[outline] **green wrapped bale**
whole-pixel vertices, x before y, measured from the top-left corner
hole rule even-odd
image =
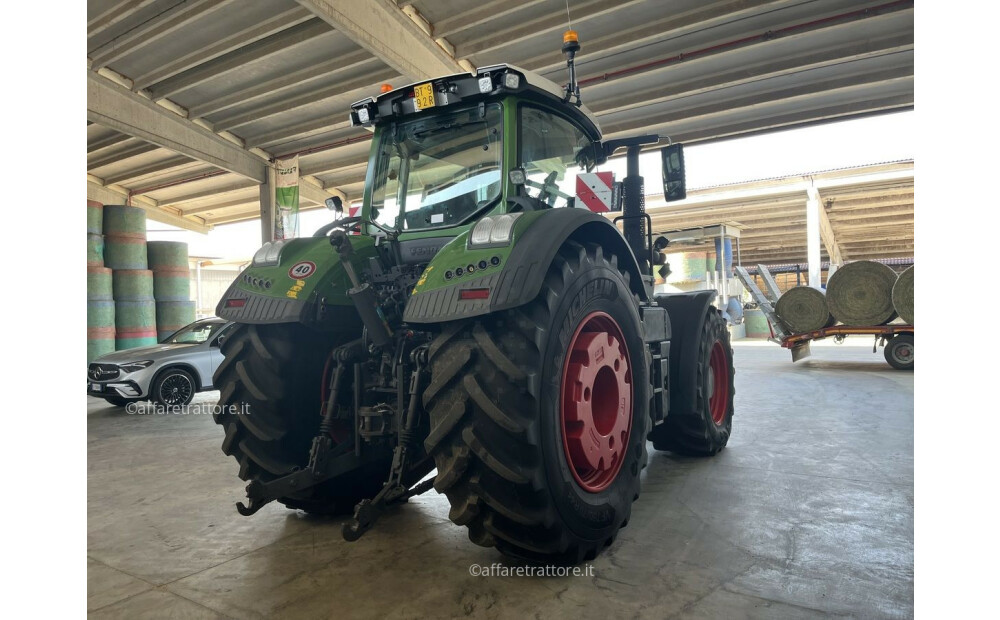
[[[828,305],[826,296],[820,291],[807,286],[799,286],[789,289],[780,296],[775,306],[775,313],[779,320],[794,333],[802,333],[816,330],[833,325],[835,321],[831,315]]]
[[[829,279],[827,286],[827,301],[830,311],[837,320],[849,326],[872,326],[883,325],[897,316],[892,301],[892,288],[896,281],[896,274],[889,266],[873,261],[856,261],[845,265],[837,270]]]
[[[188,244],[183,242],[167,241],[148,241],[147,246],[148,268],[155,271],[163,269],[168,269],[172,270],[189,268],[188,257]]]
[[[122,234],[105,235],[104,252],[104,265],[116,270],[147,270],[146,242],[144,237],[130,236]]]
[[[157,329],[158,339],[162,340],[183,327],[195,321],[195,301],[156,301],[156,307]]]
[[[135,328],[117,329],[116,327],[115,350],[122,350],[157,344],[158,340],[156,334],[155,328]]]
[[[746,310],[744,314],[745,338],[764,339],[771,337],[769,323],[763,311],[758,308]]]
[[[103,204],[97,201],[87,200],[87,230],[88,234],[93,234],[100,235],[103,231]]]
[[[116,350],[131,348],[157,343],[156,330],[156,308],[155,303],[151,298],[147,300],[115,300]]]
[[[88,327],[87,334],[87,364],[91,363],[97,358],[103,355],[116,351],[115,326],[109,327]]]
[[[87,300],[113,300],[112,270],[108,268],[97,266],[87,266]]]
[[[99,234],[95,234],[87,233],[87,263],[88,267],[94,266],[97,267],[103,267],[105,264],[105,248],[104,237]]]
[[[115,302],[109,299],[105,300],[87,300],[87,324],[88,328],[114,328],[116,315]]]
[[[104,235],[113,235],[138,236],[145,240],[146,234],[146,214],[144,209],[123,205],[104,205],[103,210],[102,230]]]
[[[910,266],[898,276],[893,286],[891,296],[893,306],[896,312],[903,321],[908,324],[914,324],[914,266]]]
[[[154,298],[158,301],[190,301],[190,270],[186,267],[182,268],[161,268],[153,271]]]
[[[153,272],[149,270],[113,270],[113,293],[115,301],[138,300],[145,300],[152,301],[154,297],[154,287]]]

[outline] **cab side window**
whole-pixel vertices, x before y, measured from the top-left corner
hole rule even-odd
[[[586,171],[586,160],[590,152],[591,142],[584,132],[564,118],[541,109],[525,105],[520,108],[521,121],[520,128],[519,160],[526,173],[525,192],[552,207],[575,206],[576,178],[579,173]]]

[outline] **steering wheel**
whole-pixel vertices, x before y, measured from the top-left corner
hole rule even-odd
[[[336,220],[321,227],[314,232],[313,237],[325,237],[333,230],[339,228],[345,228],[351,226],[360,222],[362,218],[359,216],[354,216]]]
[[[539,189],[543,194],[547,194],[546,202],[550,206],[554,206],[555,198],[560,197],[568,201],[573,197],[560,191],[555,183],[557,172],[553,171],[548,175],[542,183],[528,179],[524,180],[526,185]]]

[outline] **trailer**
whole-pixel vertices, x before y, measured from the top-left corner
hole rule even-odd
[[[889,365],[899,370],[913,370],[914,328],[913,324],[894,324],[867,326],[855,326],[837,325],[805,332],[793,332],[777,317],[774,307],[781,292],[766,266],[758,264],[758,272],[764,282],[766,291],[762,291],[744,267],[740,266],[735,267],[736,274],[768,320],[771,334],[769,340],[778,344],[782,347],[790,350],[793,363],[811,355],[810,342],[832,337],[839,345],[850,335],[874,335],[873,354],[881,345],[884,349],[884,356]]]

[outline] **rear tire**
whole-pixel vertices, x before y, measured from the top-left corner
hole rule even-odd
[[[914,341],[913,334],[901,333],[891,339],[884,347],[884,355],[887,362],[894,368],[900,370],[913,370],[914,366],[914,360],[913,356],[914,346]]]
[[[697,371],[691,376],[695,383],[691,389],[684,392],[694,396],[688,403],[671,402],[671,408],[665,421],[653,429],[649,436],[655,449],[693,456],[712,456],[726,446],[731,434],[734,409],[734,371],[731,345],[726,321],[717,309],[709,307],[691,360],[681,358],[680,363],[694,363]],[[679,336],[682,326],[675,326],[675,337]]]
[[[649,426],[649,357],[642,339],[637,303],[614,256],[605,257],[600,246],[566,242],[552,263],[538,298],[526,306],[473,321],[449,324],[430,348],[431,381],[423,396],[432,426],[424,447],[434,457],[438,472],[434,487],[449,497],[451,521],[468,527],[471,541],[482,546],[496,546],[503,554],[535,562],[573,564],[592,559],[604,548],[611,545],[619,529],[627,524],[633,503],[640,491],[639,473],[646,463],[645,437]],[[591,471],[569,452],[587,445],[567,433],[565,400],[581,408],[581,398],[563,399],[564,389],[584,391],[564,377],[576,377],[566,359],[571,352],[575,363],[580,350],[575,346],[584,327],[590,343],[614,332],[623,336],[616,352],[614,340],[600,341],[601,355],[628,364],[617,376],[629,376],[631,391],[611,398],[610,420],[631,413],[631,426],[606,462]],[[625,427],[610,429],[611,420],[594,425],[604,437],[601,447],[611,443]],[[602,368],[594,373],[594,386],[603,385],[609,374]],[[617,404],[630,397],[632,407]],[[593,419],[599,418],[595,396]]]
[[[260,325],[241,324],[234,328],[222,345],[224,360],[215,374],[214,383],[220,391],[219,409],[214,420],[226,430],[222,450],[240,463],[240,479],[267,482],[307,465],[312,440],[319,432],[321,400],[321,384],[325,359],[335,344],[332,339],[298,324]],[[391,453],[386,458],[356,469],[292,496],[278,499],[288,507],[320,514],[340,514],[350,512],[359,500],[376,495],[387,477]],[[353,436],[339,445],[353,450]]]

